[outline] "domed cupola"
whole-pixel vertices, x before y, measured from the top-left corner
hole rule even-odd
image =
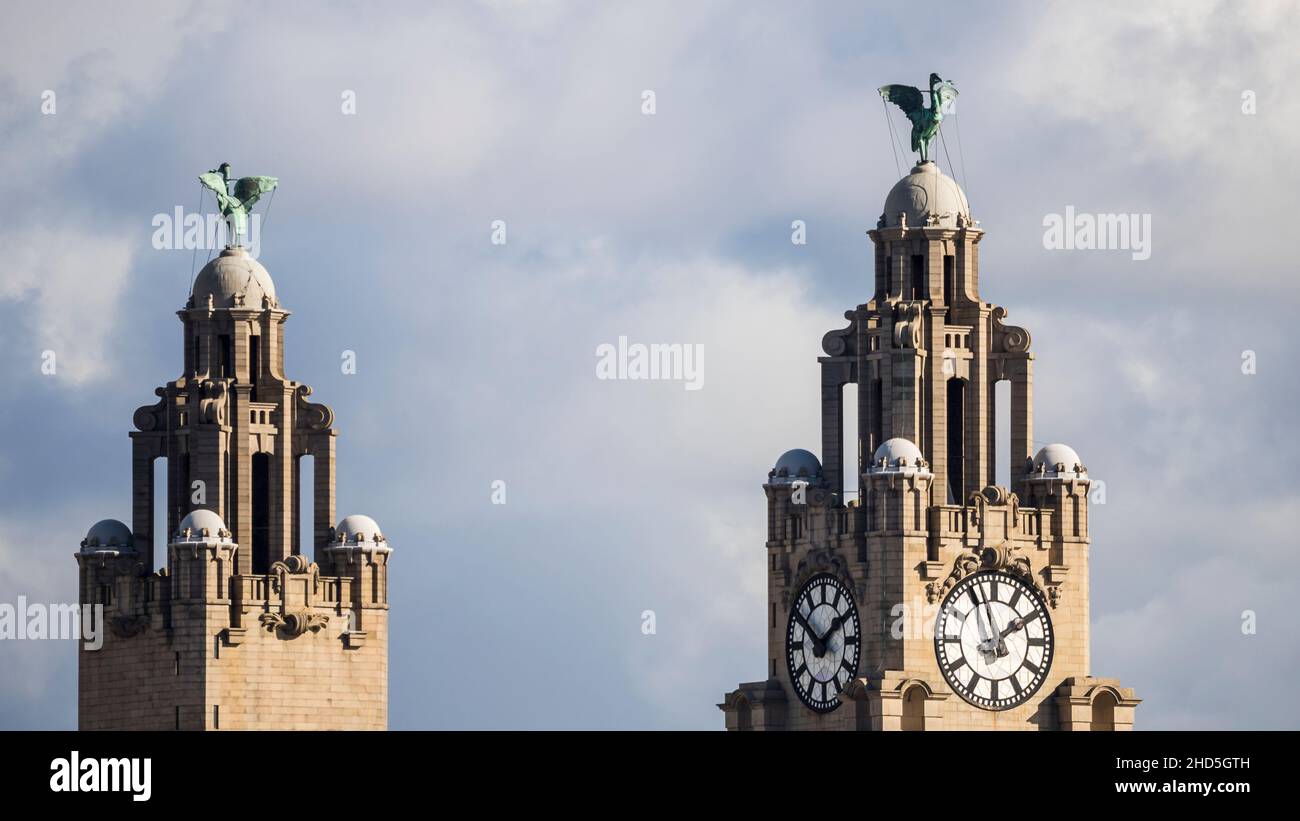
[[[877,449],[867,470],[869,474],[887,474],[891,473],[905,475],[929,474],[929,466],[918,447],[908,440],[896,437],[885,441]]]
[[[769,473],[769,484],[790,484],[796,481],[804,481],[812,483],[819,483],[823,480],[821,463],[815,455],[805,449],[792,449],[781,455],[773,469]]]
[[[89,530],[81,545],[82,553],[131,553],[136,552],[133,535],[129,527],[120,521],[112,519],[105,519],[94,524]]]
[[[267,269],[247,253],[243,247],[226,247],[220,254],[201,269],[194,282],[191,298],[191,307],[201,309],[210,308],[215,309],[245,308],[257,310],[278,307],[274,285]]]
[[[1077,452],[1067,445],[1059,443],[1045,445],[1034,458],[1028,479],[1050,478],[1055,479],[1088,479],[1088,473]]]
[[[910,228],[930,226],[958,229],[972,224],[967,198],[958,184],[940,170],[934,161],[925,161],[914,166],[910,173],[895,184],[886,198],[881,227],[895,228],[905,226]]]

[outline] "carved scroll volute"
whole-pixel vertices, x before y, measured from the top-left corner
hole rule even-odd
[[[856,311],[850,310],[843,315],[851,322],[846,328],[828,331],[823,337],[822,346],[828,356],[838,356],[851,355],[855,353],[856,325],[857,327]]]
[[[199,421],[204,424],[223,425],[227,424],[228,392],[228,384],[226,380],[219,379],[215,380],[206,380],[201,383],[201,395],[199,401]]]
[[[894,346],[899,349],[919,349],[921,345],[923,326],[921,303],[917,302],[902,304],[898,306],[898,315],[895,321],[893,330]]]
[[[297,421],[298,427],[316,431],[327,430],[332,427],[334,416],[332,409],[325,404],[308,402],[307,398],[312,394],[313,390],[309,385],[299,385],[297,389]]]
[[[153,405],[142,406],[136,409],[133,415],[133,423],[137,430],[146,432],[164,428],[163,420],[160,415],[165,411],[166,401],[166,391],[162,388],[157,388],[154,393],[161,398]]]
[[[1009,353],[1022,353],[1028,351],[1031,343],[1030,333],[1022,327],[1004,324],[1004,320],[1008,314],[1007,310],[1001,306],[993,308],[992,317],[994,332],[994,349]]]

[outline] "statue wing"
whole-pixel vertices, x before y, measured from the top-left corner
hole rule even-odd
[[[244,194],[242,202],[246,209],[251,209],[261,196],[274,190],[278,184],[278,178],[266,176],[242,177],[237,184],[236,189]]]
[[[879,93],[886,102],[892,102],[905,112],[910,117],[924,110],[924,96],[919,88],[904,85],[893,84],[879,87]]]
[[[218,204],[223,214],[233,207],[238,205],[238,201],[229,194],[225,180],[221,174],[215,171],[210,171],[199,176],[199,180],[203,186],[213,191],[216,196]]]
[[[954,85],[950,82],[944,81],[935,86],[935,99],[932,103],[935,109],[941,114],[945,116],[953,112],[958,92]]]

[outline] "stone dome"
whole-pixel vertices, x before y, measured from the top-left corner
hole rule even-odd
[[[230,534],[222,518],[216,512],[206,509],[195,509],[184,517],[177,528],[176,541],[205,541],[231,538]]]
[[[83,552],[99,552],[106,551],[129,552],[134,551],[133,535],[129,527],[120,521],[112,519],[105,519],[96,523],[91,527],[82,543]]]
[[[928,473],[928,465],[918,447],[907,439],[896,437],[885,441],[877,449],[868,468],[868,473],[900,472],[909,474],[919,472]]]
[[[822,467],[820,461],[815,455],[805,449],[792,449],[781,455],[772,471],[769,475],[773,484],[787,484],[796,480],[815,481],[821,479]]]
[[[337,546],[354,545],[370,546],[379,549],[389,549],[378,525],[371,517],[359,514],[353,514],[342,519],[336,527],[332,544]]]
[[[260,310],[264,307],[264,296],[272,306],[277,305],[274,285],[267,270],[242,247],[227,247],[214,259],[202,268],[195,280],[192,290],[192,307],[200,309],[206,308],[211,295],[213,309],[224,309],[239,307]]]
[[[1053,443],[1042,447],[1034,458],[1029,478],[1087,478],[1087,471],[1076,451],[1067,445],[1059,443]]]
[[[958,184],[940,170],[934,161],[917,164],[907,176],[898,181],[893,187],[886,198],[883,215],[884,227],[899,227],[901,214],[906,214],[906,227],[923,227],[929,224],[929,217],[932,213],[938,217],[938,226],[948,228],[958,228],[958,215],[970,221],[970,210],[966,196]]]

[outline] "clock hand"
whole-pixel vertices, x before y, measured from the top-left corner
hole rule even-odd
[[[1013,632],[1019,631],[1025,627],[1026,623],[1025,619],[1017,617],[1007,627],[999,633],[999,639],[1003,639]]]
[[[833,632],[841,627],[844,621],[844,617],[838,614],[831,622],[821,636],[820,641],[824,644]]]
[[[815,657],[819,658],[824,654],[825,650],[824,643],[817,633],[796,606],[794,610],[794,616],[796,620],[804,629],[807,635],[811,637],[814,645],[813,650]]]
[[[984,620],[984,616],[980,610],[981,602],[976,592],[974,586],[968,589],[968,594],[975,606],[973,608],[977,618],[977,628],[981,637],[980,644],[982,650],[984,644],[989,641],[990,631]]]

